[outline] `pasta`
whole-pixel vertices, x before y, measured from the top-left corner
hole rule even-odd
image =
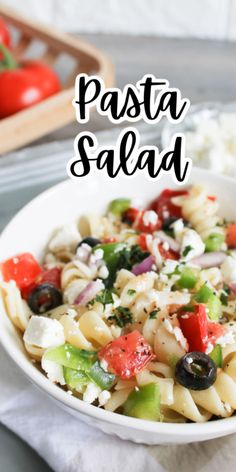
[[[224,234],[224,228],[221,226],[222,222],[221,218],[217,215],[219,206],[216,200],[209,199],[206,190],[202,186],[198,185],[194,185],[188,194],[183,196],[173,198],[173,203],[177,205],[181,206],[183,217],[190,222],[195,230],[201,235],[202,239],[204,239],[208,236],[213,233],[217,233]]]
[[[214,196],[209,196],[206,189],[198,184],[185,191],[164,190],[146,209],[134,208],[130,199],[117,199],[110,203],[106,216],[84,215],[79,222],[65,225],[54,233],[46,249],[44,259],[40,265],[29,252],[15,256],[2,263],[1,295],[9,318],[21,332],[26,351],[33,360],[38,363],[50,380],[75,396],[106,410],[153,421],[178,422],[205,422],[212,419],[229,417],[236,412],[236,248],[236,224],[230,222],[223,224],[218,214],[219,204]]]

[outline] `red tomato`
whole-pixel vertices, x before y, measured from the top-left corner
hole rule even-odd
[[[100,350],[99,354],[99,358],[105,360],[108,364],[108,368],[122,379],[128,379],[134,376],[145,367],[146,364],[152,360],[155,356],[152,351],[151,348],[139,331],[136,330],[128,334],[121,336],[110,343]]]
[[[216,342],[218,338],[225,335],[227,331],[226,328],[218,323],[212,322],[208,322],[208,339],[211,344],[215,345]]]
[[[194,312],[182,312],[179,318],[180,327],[182,331],[184,336],[188,342],[190,352],[195,351],[205,352],[206,348],[208,344],[208,323],[206,311],[205,306],[201,304],[194,306]]]
[[[151,203],[149,208],[157,212],[157,213],[161,219],[166,219],[170,217],[175,217],[179,218],[183,216],[182,215],[181,208],[175,205],[170,201],[174,197],[188,194],[189,193],[185,190],[176,190],[166,189],[161,192],[161,194]]]
[[[147,233],[141,233],[138,237],[138,245],[140,246],[143,251],[147,251],[148,247],[147,249],[146,234]]]
[[[4,52],[3,50],[4,59],[6,63],[6,68],[0,72],[0,119],[14,114],[39,102],[56,93],[60,90],[60,85],[59,80],[55,72],[45,64],[38,61],[29,60],[24,62],[19,66],[12,57],[10,51]]]
[[[234,224],[229,224],[227,228],[226,234],[226,241],[228,246],[236,248],[236,223],[232,223]]]
[[[27,300],[28,296],[33,289],[40,284],[44,283],[48,283],[54,286],[59,289],[61,288],[61,268],[59,268],[55,267],[55,268],[44,271],[39,275],[38,275],[32,283],[26,287],[21,291],[23,298]]]
[[[161,242],[158,246],[159,251],[163,259],[167,259],[178,260],[180,256],[178,256],[180,255],[171,249],[165,250],[162,243]]]
[[[213,202],[216,201],[216,196],[208,196],[208,200],[213,201]]]
[[[179,260],[179,254],[174,251],[171,249],[165,250],[162,243],[161,242],[158,246],[161,256],[165,259]],[[138,243],[141,248],[143,251],[147,251],[148,250],[146,240],[146,233],[141,233],[138,238]]]
[[[32,283],[35,279],[42,271],[42,269],[38,263],[35,259],[32,254],[28,253],[23,253],[7,260],[3,262],[1,267],[3,279],[7,282],[14,279],[16,283],[19,288],[22,289]]]
[[[123,215],[124,220],[126,220],[130,222],[130,223],[134,223],[140,212],[140,210],[131,207],[131,208],[128,209]]]
[[[145,224],[145,221],[144,216],[146,211],[149,211],[147,210],[139,210],[135,208],[129,208],[124,214],[124,219],[130,221],[128,222],[134,223],[134,227],[138,230],[145,233],[152,233],[155,231],[159,230],[162,226],[162,222],[160,218],[159,217],[156,223],[149,222],[148,224]]]
[[[105,238],[102,240],[102,242],[103,244],[112,243],[118,242],[117,241],[116,237],[111,237],[113,236]]]
[[[6,24],[2,17],[0,17],[0,44],[2,44],[9,48],[11,45],[11,40],[10,33]],[[2,54],[0,52],[0,59],[2,58]]]

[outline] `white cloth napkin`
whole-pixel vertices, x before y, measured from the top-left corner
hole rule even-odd
[[[231,472],[236,472],[236,435],[202,443],[195,443],[187,445],[153,446],[138,445],[105,434],[81,422],[59,408],[54,402],[28,382],[0,346],[0,421],[23,439],[41,455],[56,472],[155,472],[213,472],[217,470]]]

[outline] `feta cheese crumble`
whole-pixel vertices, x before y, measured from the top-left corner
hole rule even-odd
[[[28,324],[25,332],[23,338],[24,342],[31,345],[47,349],[47,348],[54,347],[64,344],[65,342],[64,330],[63,327],[59,321],[55,319],[45,318],[47,317],[33,315],[30,320]]]
[[[187,228],[183,228],[185,229],[182,231],[181,240],[181,254],[185,261],[188,261],[203,254],[205,249],[205,245],[202,240],[200,236],[195,230]]]
[[[145,211],[143,217],[143,222],[145,226],[149,226],[149,224],[156,225],[158,220],[158,216],[156,212],[152,210],[148,210],[150,211]]]
[[[63,373],[63,367],[60,365],[53,361],[48,360],[43,357],[42,356],[42,360],[41,364],[42,368],[46,373],[49,380],[53,382],[58,383],[61,385],[65,385],[66,384]]]
[[[99,394],[98,398],[99,404],[99,406],[104,406],[108,401],[111,397],[111,395],[109,391],[105,390],[104,390]]]
[[[221,271],[223,278],[223,280],[227,283],[235,283],[236,281],[236,260],[235,258],[231,256],[227,256],[221,266]]]
[[[87,403],[93,403],[98,397],[101,392],[101,391],[100,387],[96,386],[94,383],[90,382],[87,386],[85,391],[83,395],[83,400]]]

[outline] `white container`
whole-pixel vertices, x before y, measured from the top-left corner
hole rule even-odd
[[[117,197],[138,197],[147,202],[159,194],[162,189],[169,187],[175,187],[169,177],[162,178],[159,182],[149,181],[140,175],[130,178],[125,177],[113,180],[98,176],[87,181],[66,181],[45,192],[28,204],[16,215],[3,232],[0,239],[0,261],[18,253],[26,251],[32,252],[37,258],[41,258],[45,246],[53,230],[65,223],[75,220],[82,214],[93,211],[100,213],[104,211],[108,202]],[[96,427],[107,433],[116,435],[123,439],[127,439],[140,443],[152,444],[175,443],[186,443],[216,438],[236,432],[236,416],[200,424],[189,423],[183,424],[162,423],[140,420],[109,412],[88,404],[68,394],[59,387],[53,384],[33,365],[24,348],[20,335],[8,318],[1,300],[0,301],[0,340],[3,346],[13,360],[31,381],[71,414]],[[201,183],[207,186],[210,195],[215,194],[219,197],[221,208],[221,214],[236,221],[236,185],[235,180],[210,173],[204,170],[193,169],[190,182]]]

